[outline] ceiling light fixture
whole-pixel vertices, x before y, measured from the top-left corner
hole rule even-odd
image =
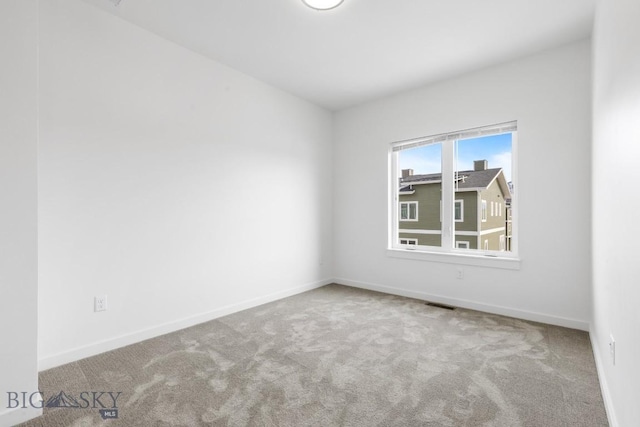
[[[304,4],[313,9],[318,10],[327,10],[335,8],[339,6],[344,0],[302,0]]]

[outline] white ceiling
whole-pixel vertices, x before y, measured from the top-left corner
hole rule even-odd
[[[121,0],[119,6],[114,6],[115,0],[85,0],[85,1],[176,43],[329,109],[335,110],[519,57],[590,36],[596,0],[347,0],[337,9],[321,12],[307,8],[300,0]]]

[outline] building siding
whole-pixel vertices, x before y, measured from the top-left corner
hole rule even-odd
[[[429,234],[429,235],[414,233],[399,233],[399,238],[402,239],[408,238],[411,239],[415,239],[418,241],[418,245],[430,246],[439,247],[441,246],[441,234],[433,235]]]
[[[410,195],[399,195],[399,201],[403,202],[418,201],[419,205],[418,214],[418,221],[399,221],[399,229],[437,230],[441,230],[440,212],[441,188],[441,184],[425,184],[414,186],[415,193]]]
[[[463,207],[463,222],[455,222],[455,229],[461,231],[477,231],[477,220],[478,216],[477,197],[477,191],[458,191],[455,195],[455,200],[464,200]]]
[[[494,180],[486,190],[456,191],[455,200],[463,200],[463,221],[455,222],[455,232],[478,232],[478,225],[480,225],[480,232],[497,229],[490,233],[478,235],[465,235],[455,234],[454,247],[456,246],[455,242],[469,242],[469,249],[478,249],[483,250],[485,241],[487,241],[489,250],[501,251],[500,236],[507,235],[505,228],[507,211],[506,202],[497,180]],[[399,239],[417,239],[417,245],[442,247],[441,224],[441,183],[413,185],[413,194],[399,194],[399,202],[418,202],[418,221],[399,220],[399,229],[406,232],[399,232]],[[486,221],[481,221],[482,209],[482,200],[487,201],[487,216]],[[434,234],[422,234],[419,230],[438,232]],[[491,207],[493,202],[493,212]]]

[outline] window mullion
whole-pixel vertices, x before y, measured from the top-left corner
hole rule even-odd
[[[441,242],[443,250],[450,251],[453,247],[453,237],[454,227],[453,218],[454,214],[453,210],[454,196],[455,195],[454,188],[454,141],[450,140],[442,143],[442,191],[441,195],[442,205],[442,242]]]

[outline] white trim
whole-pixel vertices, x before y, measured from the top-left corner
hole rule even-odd
[[[356,281],[344,278],[335,278],[334,282],[338,284],[390,294],[434,302],[443,304],[495,314],[512,317],[524,320],[538,322],[581,330],[584,331],[589,331],[589,322],[584,320],[580,320],[551,315],[543,313],[514,309],[502,306],[490,304],[469,300],[448,297],[440,295],[394,287],[378,284]]]
[[[441,230],[435,230],[415,229],[400,229],[399,228],[398,233],[410,233],[414,234],[435,235],[439,235],[441,234]]]
[[[398,177],[394,175],[398,172],[398,153],[392,151],[392,146],[390,146],[388,153],[388,177],[387,181],[388,185],[387,192],[388,196],[387,215],[388,222],[387,227],[387,246],[394,246],[397,238],[397,231],[399,227],[399,211],[398,204],[400,196],[398,194],[399,189],[398,182]]]
[[[455,200],[454,201],[454,222],[464,222],[464,199],[457,199]],[[455,216],[455,204],[457,203],[460,202],[460,209],[461,217],[460,219],[456,219]]]
[[[519,231],[519,193],[518,164],[519,160],[518,153],[518,131],[512,133],[511,162],[512,185],[514,190],[511,194],[511,211],[512,215],[511,222],[512,220],[510,251],[515,254],[519,253],[519,240],[520,236]],[[506,200],[505,202],[505,209],[506,207]]]
[[[488,215],[487,208],[487,200],[483,199],[481,199],[481,207],[480,211],[481,221],[486,223]]]
[[[485,239],[484,242],[484,250],[487,251],[489,250],[489,243],[488,239]]]
[[[500,171],[494,175],[494,176],[484,189],[489,189],[491,185],[495,182],[500,174],[501,173],[505,174],[504,173],[502,168],[500,168]],[[505,183],[506,181],[506,177],[504,177],[505,179]],[[512,157],[513,159],[513,155],[512,153]]]
[[[592,324],[589,330],[589,335],[599,381],[601,391],[608,420],[611,427],[619,427],[616,415],[615,414],[613,402],[605,373],[603,361],[608,359],[609,354],[602,355],[599,349],[601,348],[596,337],[598,335],[593,331],[593,326]]]
[[[499,237],[499,249],[500,251],[504,251],[506,248],[506,243],[505,234],[501,234]]]
[[[419,205],[418,201],[399,201],[398,204],[399,215],[400,221],[405,222],[417,222],[419,219]],[[408,205],[407,206],[407,215],[409,218],[405,219],[403,219],[401,214],[402,210],[402,205],[404,204]],[[415,218],[413,219],[410,218],[410,208],[408,207],[411,205],[415,205]]]
[[[500,228],[495,228],[491,229],[483,230],[479,233],[476,231],[469,231],[455,230],[455,235],[466,236],[477,236],[475,237],[501,232],[505,232],[505,228],[503,227],[498,227]]]
[[[43,408],[36,408],[28,406],[27,408],[20,408],[7,409],[0,413],[0,426],[15,426],[38,417],[43,414]],[[39,390],[29,391],[27,392],[35,392]],[[6,396],[2,396],[3,401]],[[26,390],[18,390],[21,391],[28,391]]]
[[[476,237],[480,235],[479,234],[477,231],[469,231],[455,230],[455,235],[464,236],[472,236]]]
[[[38,368],[41,371],[48,369],[118,348],[182,329],[247,309],[321,287],[333,283],[332,279],[323,280],[287,289],[225,306],[206,312],[169,322],[160,325],[100,341],[39,359]]]
[[[505,227],[500,227],[496,228],[483,230],[481,230],[480,235],[482,236],[498,232],[505,232]]]
[[[410,190],[412,191],[401,191],[397,194],[402,195],[413,195],[415,192],[415,190]]]
[[[481,192],[477,192],[476,195],[476,209],[477,213],[476,218],[476,223],[477,225],[476,230],[481,230],[482,228],[481,213],[481,204],[482,196]],[[476,244],[476,248],[480,248],[480,236],[479,231],[475,231],[477,232]],[[480,207],[480,209],[477,208]]]
[[[482,267],[515,270],[519,270],[521,266],[521,261],[509,252],[503,252],[491,251],[487,253],[480,250],[460,251],[447,251],[439,247],[418,246],[414,249],[409,250],[402,248],[391,248],[387,249],[387,257],[432,262],[467,265]]]
[[[494,217],[495,216],[495,212],[494,201],[491,201],[491,210],[490,208],[491,213],[491,217]]]

